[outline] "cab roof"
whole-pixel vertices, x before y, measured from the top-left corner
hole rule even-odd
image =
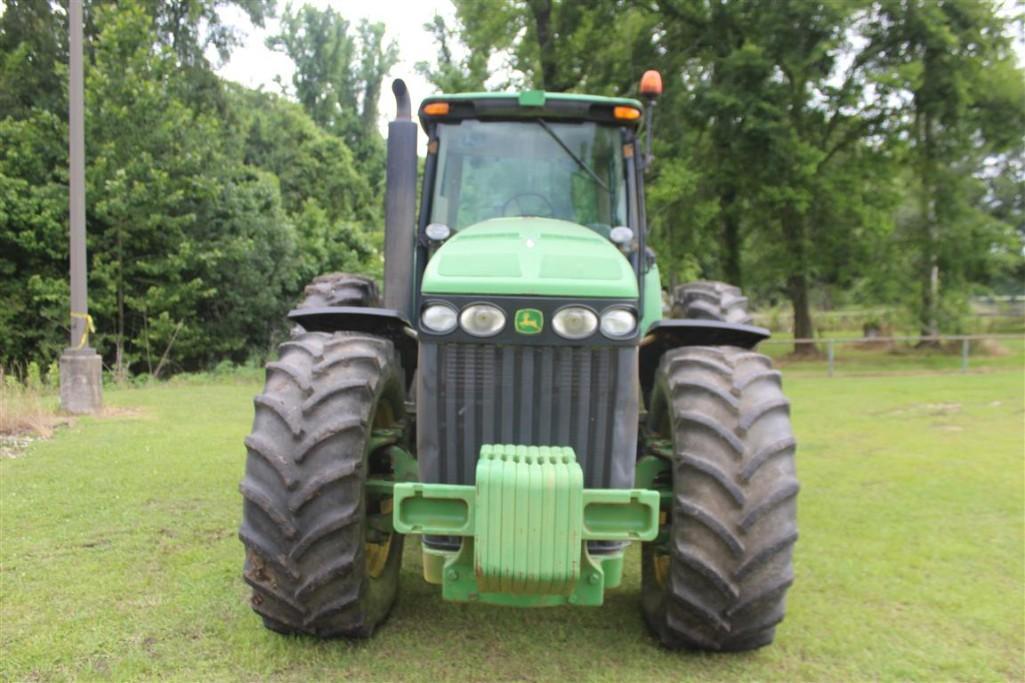
[[[425,131],[430,123],[441,121],[456,121],[466,119],[556,119],[600,122],[635,127],[640,123],[643,106],[640,101],[635,99],[570,93],[554,93],[538,90],[498,93],[482,92],[437,95],[423,99],[418,114]],[[448,103],[448,112],[441,114],[424,112],[426,107],[436,103]],[[621,117],[625,110],[634,110],[638,113],[630,119]]]

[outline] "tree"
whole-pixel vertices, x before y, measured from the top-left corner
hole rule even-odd
[[[342,140],[318,127],[303,111],[301,106],[273,94],[251,92],[237,87],[232,89],[234,108],[239,114],[238,126],[244,162],[275,174],[279,182],[284,208],[296,229],[297,276],[302,284],[322,273],[337,271],[362,271],[375,268],[377,251],[371,246],[371,232],[379,226],[381,218],[381,203],[363,170]]]
[[[870,3],[794,2],[761,3],[695,2],[659,2],[649,9],[658,22],[653,31],[661,48],[659,63],[670,76],[667,96],[659,106],[660,168],[656,168],[652,197],[656,241],[668,229],[660,224],[660,203],[672,200],[674,192],[696,209],[686,214],[675,200],[672,215],[683,224],[674,232],[700,236],[701,243],[689,248],[705,254],[695,258],[703,275],[753,285],[754,292],[769,296],[780,287],[793,307],[795,337],[814,337],[810,295],[813,283],[831,269],[829,254],[859,252],[843,248],[850,239],[852,216],[878,216],[879,178],[889,172],[883,141],[889,137],[887,101],[873,98],[875,60],[881,48],[877,43],[861,40],[865,27],[872,24],[875,10]],[[691,175],[665,174],[664,168],[679,168],[685,163]],[[797,344],[794,351],[811,352],[812,343]],[[744,278],[744,269],[753,271],[756,278]],[[687,182],[677,187],[673,179],[681,177]]]
[[[364,230],[381,212],[372,188],[341,139],[317,127],[296,103],[220,83],[202,60],[183,69],[183,53],[169,36],[201,36],[196,25],[175,33],[140,0],[112,5],[93,5],[88,19],[90,40],[86,68],[88,221],[91,311],[99,329],[92,342],[116,371],[198,369],[227,358],[241,362],[253,354],[262,356],[307,279],[326,269],[372,270],[376,255]],[[62,65],[53,61],[40,64],[38,56],[59,53],[63,18],[43,4],[19,3],[0,17],[0,78],[8,85],[0,136],[0,363],[52,360],[67,337],[67,154]],[[58,84],[56,95],[34,96],[27,89],[48,82]],[[34,25],[40,34],[15,41],[13,30]],[[158,8],[166,12],[187,7],[215,7],[185,3]],[[179,20],[204,21],[204,14],[187,11]]]
[[[286,54],[296,66],[292,81],[296,96],[304,109],[317,124],[339,136],[354,153],[361,172],[369,178],[374,189],[382,187],[384,172],[384,148],[381,136],[377,129],[377,110],[383,79],[398,60],[398,47],[393,41],[385,42],[383,25],[361,21],[353,35],[348,21],[332,9],[320,10],[305,4],[295,13],[289,6],[281,17],[281,32],[267,40],[268,47]]]
[[[231,90],[232,105],[238,119],[234,124],[240,137],[239,150],[246,163],[266,169],[279,178],[286,209],[291,214],[300,213],[308,198],[315,198],[327,212],[330,220],[349,219],[372,225],[377,221],[380,211],[379,200],[353,153],[340,138],[329,133],[316,125],[299,105],[274,95],[249,91],[236,87]]]
[[[886,0],[881,3],[883,20],[878,27],[879,41],[895,59],[889,85],[903,103],[901,122],[908,141],[906,163],[914,171],[917,212],[913,221],[917,299],[916,312],[923,337],[932,337],[957,320],[959,290],[970,276],[968,264],[993,252],[994,242],[977,234],[978,216],[970,200],[975,174],[987,156],[1019,146],[1025,126],[1025,87],[1010,50],[1006,21],[997,15],[993,4],[976,0]]]
[[[497,52],[503,56],[506,68],[514,74],[502,87],[527,87],[556,92],[582,90],[597,94],[620,94],[632,87],[651,52],[650,18],[637,8],[610,0],[455,0],[462,40],[478,61]],[[481,72],[469,70],[476,78]]]
[[[232,49],[240,44],[241,38],[237,30],[221,20],[220,9],[230,6],[235,6],[244,12],[253,25],[263,27],[266,19],[274,15],[275,0],[145,0],[142,9],[153,21],[153,26],[160,44],[170,47],[174,52],[181,66],[205,68],[209,66],[205,55],[206,47],[214,47],[221,60],[226,61]]]
[[[415,69],[421,74],[441,92],[449,93],[483,91],[488,74],[487,51],[468,51],[465,57],[457,59],[453,52],[453,44],[461,42],[459,35],[465,29],[460,25],[455,28],[449,28],[442,16],[435,14],[431,22],[425,23],[423,27],[433,38],[438,47],[438,53],[433,64],[425,60],[417,62]]]
[[[87,137],[91,142],[87,168],[90,280],[100,285],[92,289],[92,309],[113,335],[100,334],[98,348],[112,351],[114,369],[121,375],[145,353],[152,356],[154,343],[161,352],[173,343],[179,356],[193,362],[202,358],[203,318],[196,313],[218,293],[206,279],[205,261],[210,255],[199,219],[215,201],[225,201],[220,189],[232,172],[220,146],[216,120],[206,114],[195,114],[176,93],[177,61],[171,48],[159,43],[149,18],[139,5],[122,5],[116,10],[101,7],[95,17],[100,30],[94,46],[94,61],[86,75],[87,102],[102,103],[87,120]]]
[[[0,17],[0,119],[9,117],[26,118],[33,109],[58,110],[65,104],[61,93],[64,86],[60,71],[54,67],[58,62],[67,63],[67,31],[61,29],[61,22],[52,3],[47,0],[15,0],[7,3]]]
[[[873,20],[873,7],[854,4],[791,2],[758,6],[748,41],[742,49],[762,64],[761,87],[752,92],[758,119],[744,124],[755,134],[742,138],[741,159],[747,169],[758,169],[745,180],[755,196],[754,211],[762,214],[762,222],[754,228],[765,233],[778,248],[764,255],[779,264],[794,314],[794,338],[807,339],[814,336],[810,292],[831,244],[841,244],[852,239],[841,211],[854,203],[867,204],[866,191],[872,189],[871,175],[875,168],[864,164],[879,155],[862,153],[858,148],[872,136],[884,133],[889,114],[886,101],[871,97],[871,64],[881,47],[875,42],[859,43],[859,25]],[[813,344],[797,342],[795,353],[814,352]],[[844,166],[857,161],[858,169]],[[834,175],[848,182],[835,182]],[[844,67],[842,56],[850,62]]]
[[[52,359],[58,356],[67,339],[67,189],[66,120],[48,111],[35,111],[26,119],[7,118],[0,120],[0,365],[8,365],[16,361],[25,363],[32,359]]]

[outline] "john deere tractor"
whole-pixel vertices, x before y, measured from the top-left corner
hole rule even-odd
[[[768,359],[752,350],[769,332],[749,324],[738,289],[708,281],[680,289],[673,304],[681,318],[664,319],[657,258],[646,245],[644,169],[650,162],[651,113],[662,84],[656,72],[647,73],[638,100],[535,91],[446,95],[423,100],[418,117],[428,142],[417,211],[417,133],[405,84],[394,81],[398,116],[389,124],[383,303],[372,281],[345,274],[324,275],[308,287],[306,299],[288,315],[294,331],[270,364],[247,446],[241,539],[245,546],[244,578],[252,587],[251,604],[268,628],[284,633],[353,638],[371,636],[396,602],[405,536],[420,536],[424,580],[440,586],[443,599],[524,607],[567,605],[596,606],[623,581],[628,545],[640,543],[641,609],[654,635],[668,647],[739,651],[771,643],[793,578],[791,556],[797,536],[794,443],[780,376]]]

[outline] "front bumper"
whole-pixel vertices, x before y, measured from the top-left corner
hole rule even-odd
[[[567,604],[602,605],[605,588],[618,585],[622,567],[622,551],[599,555],[588,552],[586,541],[648,541],[657,537],[659,517],[659,492],[641,489],[584,489],[582,469],[572,448],[501,445],[483,445],[476,466],[476,486],[420,483],[399,483],[394,485],[393,526],[397,533],[464,537],[458,551],[425,549],[425,579],[442,584],[445,599],[526,606]]]

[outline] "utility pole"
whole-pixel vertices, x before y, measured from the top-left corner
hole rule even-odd
[[[93,328],[87,305],[85,202],[84,100],[82,28],[82,0],[69,0],[69,205],[70,245],[70,342],[60,358],[60,393],[62,409],[71,413],[94,413],[102,407],[102,359],[89,344],[89,335]]]

